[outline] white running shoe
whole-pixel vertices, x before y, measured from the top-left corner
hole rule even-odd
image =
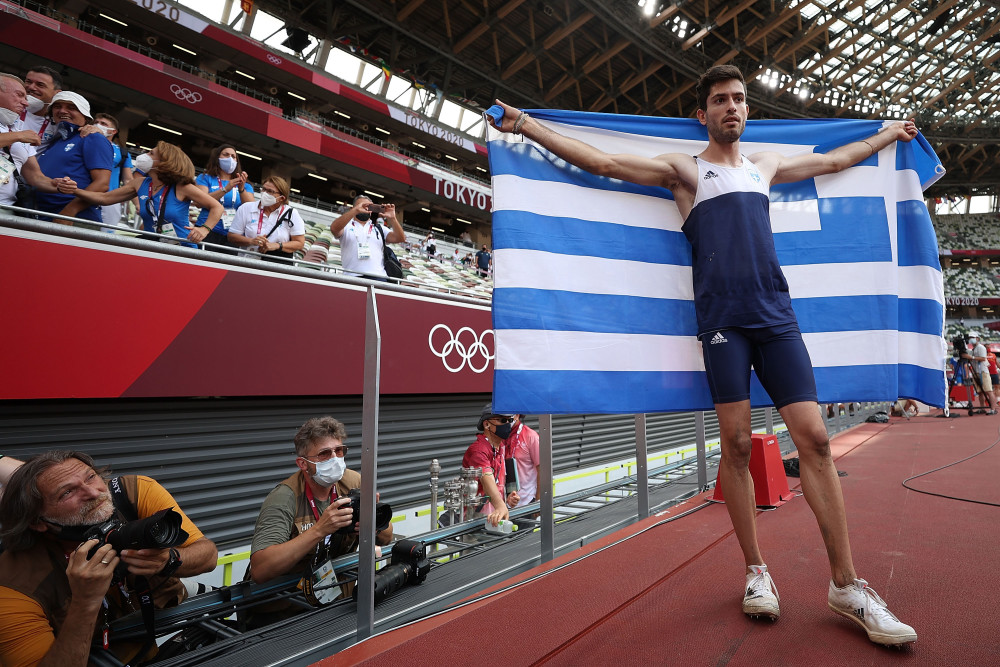
[[[762,564],[748,566],[749,572],[746,576],[746,589],[743,601],[743,613],[754,617],[764,616],[776,621],[780,614],[778,602],[779,598],[777,589],[771,577],[767,571],[767,566]]]
[[[897,617],[888,610],[886,604],[864,579],[855,579],[853,583],[841,588],[836,587],[833,581],[829,585],[828,606],[836,613],[853,620],[863,628],[872,642],[891,646],[895,646],[917,641],[917,635],[912,627],[899,621]]]

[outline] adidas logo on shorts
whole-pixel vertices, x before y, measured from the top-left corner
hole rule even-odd
[[[714,344],[725,343],[729,341],[723,336],[721,332],[716,332],[714,336],[710,339],[710,344]]]

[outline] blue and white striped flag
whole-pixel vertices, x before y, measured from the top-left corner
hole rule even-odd
[[[493,236],[495,271],[493,315],[497,349],[494,382],[495,410],[536,414],[583,413],[634,413],[712,409],[694,313],[690,247],[681,230],[681,220],[670,191],[589,175],[518,135],[501,134],[490,128],[489,155],[493,185]],[[836,174],[771,188],[771,216],[775,244],[814,369],[820,402],[883,400],[910,397],[938,407],[945,402],[944,296],[936,238],[921,192],[945,172],[923,135],[908,143],[896,143],[855,166]],[[609,152],[652,156],[673,152],[697,155],[708,144],[705,128],[695,120],[536,110],[530,115],[555,130]],[[842,120],[749,121],[741,141],[745,155],[769,149],[786,155],[824,151],[874,135],[883,126],[880,121]],[[754,375],[750,400],[755,407],[772,404]]]

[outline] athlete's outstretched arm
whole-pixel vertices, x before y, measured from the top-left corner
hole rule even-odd
[[[624,180],[642,185],[660,186],[672,189],[680,180],[675,160],[689,156],[669,154],[650,158],[629,154],[609,154],[578,140],[564,136],[547,128],[520,110],[497,100],[496,103],[505,110],[499,129],[503,132],[515,132],[522,134],[568,162],[596,175]]]
[[[823,154],[814,153],[789,157],[785,157],[775,153],[759,154],[761,159],[753,159],[760,169],[767,171],[769,164],[773,171],[772,184],[798,181],[824,174],[836,173],[865,159],[896,141],[910,142],[918,133],[912,119],[890,124],[874,135],[864,140],[850,143]]]

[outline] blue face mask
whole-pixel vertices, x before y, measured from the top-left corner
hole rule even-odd
[[[228,157],[220,157],[218,161],[221,169],[224,173],[228,174],[232,174],[236,170],[237,166],[237,162],[236,158]]]

